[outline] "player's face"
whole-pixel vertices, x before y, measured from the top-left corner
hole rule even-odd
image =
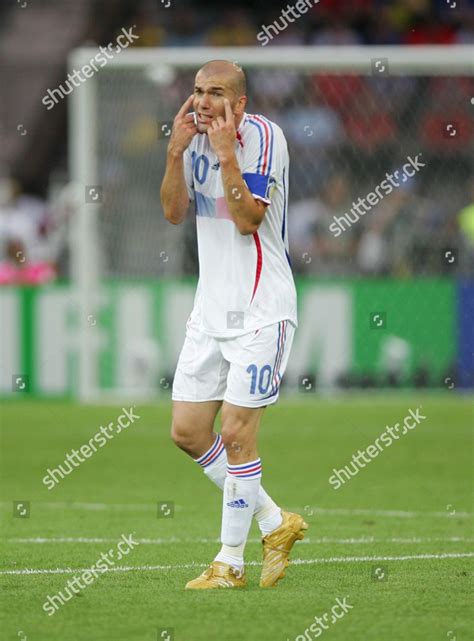
[[[224,97],[229,100],[234,116],[239,114],[239,101],[225,76],[219,75],[206,76],[200,72],[196,76],[195,82],[193,107],[197,117],[197,128],[200,133],[206,133],[211,122],[219,116],[225,118]]]

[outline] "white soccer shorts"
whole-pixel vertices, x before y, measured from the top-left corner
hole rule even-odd
[[[187,326],[186,337],[179,357],[172,388],[172,400],[199,402],[215,400],[224,400],[235,405],[254,408],[273,404],[278,400],[280,384],[288,362],[295,331],[295,327],[286,319],[276,323],[234,338],[216,338],[203,333],[191,326]]]

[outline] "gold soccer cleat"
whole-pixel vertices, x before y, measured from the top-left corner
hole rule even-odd
[[[285,570],[289,563],[288,556],[295,542],[304,538],[305,532],[308,528],[308,525],[300,515],[293,513],[282,511],[283,522],[281,526],[274,531],[262,538],[263,550],[263,567],[260,580],[260,587],[270,587],[275,585],[279,580],[285,576]]]
[[[190,581],[186,584],[185,589],[205,589],[228,588],[242,588],[246,586],[246,580],[244,570],[240,573],[233,567],[223,562],[213,561],[210,565],[200,576],[195,579]]]

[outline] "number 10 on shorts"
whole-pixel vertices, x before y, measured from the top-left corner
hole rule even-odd
[[[260,394],[264,394],[268,391],[270,384],[272,371],[270,365],[264,365],[259,371],[256,364],[252,364],[248,366],[246,371],[251,375],[250,390],[250,394],[255,394],[257,385],[258,383],[258,390]]]

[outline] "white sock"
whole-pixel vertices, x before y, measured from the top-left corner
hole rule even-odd
[[[254,514],[261,532],[263,536],[269,534],[281,526],[283,519],[280,509],[262,487],[260,487],[256,510]]]
[[[232,566],[240,572],[242,571],[244,566],[244,562],[243,555],[245,547],[245,542],[239,546],[228,546],[223,544],[220,551],[214,560],[225,563]]]
[[[223,505],[221,539],[223,547],[215,560],[222,561],[226,558],[232,558],[234,567],[241,570],[243,566],[243,554],[257,500],[261,479],[261,462],[259,458],[254,461],[239,465],[228,465],[223,494]]]
[[[226,454],[222,438],[220,434],[216,434],[216,437],[214,442],[207,452],[194,461],[199,464],[204,470],[207,475],[209,470],[221,457],[222,453]],[[215,479],[211,476],[212,480]],[[224,476],[225,479],[225,473]]]
[[[222,490],[223,490],[227,472],[227,454],[223,445],[221,436],[218,433],[214,442],[211,448],[203,455],[195,461],[202,466],[206,475]],[[282,521],[281,511],[277,504],[276,504],[260,484],[256,506],[254,514],[260,529],[263,536],[270,533],[276,529],[281,525]]]

